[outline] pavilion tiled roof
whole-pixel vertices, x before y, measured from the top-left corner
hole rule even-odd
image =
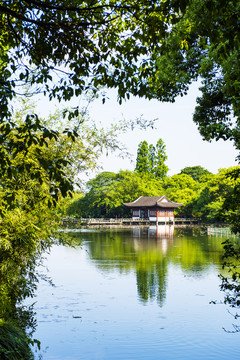
[[[165,196],[160,196],[162,197],[156,196],[149,197],[145,196],[141,196],[136,200],[132,202],[128,203],[123,203],[125,206],[133,208],[136,207],[151,207],[170,208],[175,208],[179,207],[183,205],[182,203],[177,203],[173,202]]]

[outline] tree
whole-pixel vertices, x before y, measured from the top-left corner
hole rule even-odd
[[[130,202],[141,196],[157,196],[163,192],[161,183],[148,174],[121,170],[120,172],[116,174],[111,172],[103,172],[98,175],[87,183],[88,191],[84,197],[75,202],[79,205],[73,204],[69,207],[69,212],[73,206],[74,209],[78,208],[78,213],[75,211],[75,215],[83,217],[90,217],[88,216],[97,217],[129,217],[130,215],[129,209],[122,205],[125,202]]]
[[[177,1],[169,0],[164,3],[168,7],[170,16],[166,18],[165,29],[160,29],[163,38],[154,50],[155,64],[149,84],[152,90],[148,96],[156,97],[162,101],[173,101],[179,95],[184,96],[187,92],[190,84],[198,79],[202,79],[201,96],[197,100],[197,105],[193,118],[204,138],[209,141],[216,139],[230,140],[234,141],[236,148],[240,150],[239,135],[240,103],[240,62],[239,58],[240,30],[239,18],[240,10],[240,4],[238,0],[226,2],[222,0],[193,0]]]
[[[232,230],[235,234],[240,233],[240,207],[239,203],[240,195],[240,167],[238,166],[239,167],[234,167],[227,175],[227,176],[232,183],[233,185],[229,190],[224,199],[224,201],[221,212],[227,217],[227,221],[231,224],[231,228]]]
[[[125,156],[129,156],[123,145],[118,140],[119,133],[125,131],[126,125],[121,123],[104,128],[96,125],[96,123],[90,119],[87,111],[84,111],[74,118],[70,120],[64,119],[62,114],[66,109],[63,110],[58,110],[45,120],[45,124],[57,130],[59,135],[57,139],[51,141],[47,148],[48,158],[53,158],[57,156],[67,161],[65,168],[65,172],[71,180],[71,182],[80,186],[83,184],[82,175],[91,175],[92,173],[100,168],[99,159],[104,152],[114,152],[118,155]],[[82,135],[72,138],[71,135],[74,132]]]
[[[162,139],[159,139],[155,147],[153,144],[148,145],[147,141],[143,141],[139,143],[137,152],[136,165],[135,170],[140,173],[150,174],[157,179],[162,180],[166,177],[169,168],[165,164],[167,157],[165,149],[166,147]]]
[[[101,0],[83,2],[78,0],[64,0],[60,3],[56,0],[25,0],[0,0],[0,80],[1,84],[0,99],[1,104],[0,115],[1,148],[0,165],[10,176],[14,176],[14,171],[22,170],[13,166],[14,155],[20,151],[20,140],[14,135],[19,132],[27,134],[25,138],[21,135],[21,145],[26,153],[32,142],[38,142],[39,148],[39,166],[60,186],[50,193],[55,197],[55,201],[60,192],[64,197],[72,188],[72,182],[63,172],[65,161],[61,162],[60,157],[57,164],[50,161],[41,161],[41,146],[49,138],[58,138],[58,132],[41,125],[36,115],[31,113],[27,118],[24,126],[19,127],[13,122],[11,107],[11,102],[16,96],[21,95],[22,85],[28,85],[30,90],[33,94],[41,92],[48,95],[49,99],[68,100],[89,91],[96,93],[101,86],[105,86],[118,89],[119,102],[131,93],[144,96],[146,84],[148,57],[152,48],[156,42],[155,28],[157,19],[162,23],[157,10],[167,11],[164,6],[143,0],[139,3],[133,1],[121,2],[114,0],[107,2]],[[80,110],[76,108],[66,114],[71,118],[78,116]],[[77,139],[77,131],[66,130],[66,134],[71,138]],[[38,131],[37,138],[32,132]],[[9,144],[8,138],[13,139]]]
[[[152,171],[154,174],[155,178],[163,180],[166,176],[169,169],[168,168],[165,163],[165,162],[167,159],[166,151],[166,147],[162,139],[160,139],[157,141],[155,153],[154,166],[152,170]]]
[[[98,129],[87,121],[83,122],[83,118],[79,116],[71,121],[68,125],[68,129],[63,130],[59,121],[60,112],[52,115],[50,119],[42,120],[35,116],[27,115],[26,120],[21,117],[25,115],[25,109],[16,112],[13,126],[1,125],[1,129],[5,126],[5,134],[0,137],[2,157],[2,161],[10,160],[0,170],[0,290],[0,317],[3,321],[4,329],[9,325],[4,323],[10,319],[15,324],[13,328],[20,326],[24,332],[23,320],[27,313],[21,308],[21,302],[27,297],[33,296],[38,279],[36,267],[41,261],[41,255],[52,245],[52,240],[58,217],[53,203],[57,204],[62,195],[67,195],[68,191],[73,189],[73,180],[81,171],[85,172],[96,168],[97,161],[104,147],[114,149],[119,147],[116,137],[116,131],[112,134],[113,129],[108,130]],[[49,131],[47,127],[53,121],[58,123],[54,125],[54,130]],[[82,136],[75,138],[76,129],[81,130]],[[31,340],[26,336],[26,343],[29,344]],[[19,335],[19,341],[23,341],[23,337]]]
[[[68,101],[73,95],[77,96],[90,87],[95,91],[99,85],[117,88],[120,100],[132,94],[149,98],[156,98],[162,101],[174,101],[175,97],[186,93],[191,82],[201,77],[203,82],[202,95],[199,99],[194,118],[203,136],[208,140],[221,138],[234,140],[239,149],[239,124],[232,122],[231,113],[239,120],[240,109],[239,100],[239,29],[239,1],[209,0],[171,0],[150,2],[145,0],[121,2],[88,1],[83,3],[78,0],[63,0],[60,5],[56,0],[41,1],[19,0],[0,0],[1,50],[1,81],[3,85],[1,93],[1,117],[9,116],[8,102],[18,91],[18,83],[29,83],[35,86],[35,91],[42,91],[52,97]]]
[[[116,205],[113,194],[113,190],[116,185],[116,174],[112,172],[102,172],[93,179],[87,183],[87,187],[89,190],[88,196],[84,199],[80,200],[81,202],[83,201],[86,205],[86,210],[89,210],[88,216],[105,217],[109,217],[109,212],[112,207]]]
[[[239,1],[209,0],[170,0],[153,2],[147,0],[120,2],[91,1],[83,2],[76,0],[64,1],[50,0],[45,1],[35,0],[0,0],[0,79],[1,85],[0,98],[1,106],[0,113],[1,139],[0,161],[3,177],[7,174],[12,179],[18,171],[22,171],[22,163],[14,164],[14,157],[29,152],[32,142],[39,147],[37,171],[31,172],[31,176],[43,182],[43,174],[52,181],[53,187],[49,187],[55,201],[60,192],[65,196],[72,187],[71,181],[63,172],[65,161],[61,159],[57,162],[45,161],[41,149],[50,140],[58,137],[58,133],[40,125],[36,116],[28,116],[24,126],[17,126],[11,120],[10,102],[19,92],[19,85],[29,83],[33,92],[42,92],[48,95],[50,99],[68,100],[90,89],[95,93],[100,85],[118,89],[118,97],[120,102],[131,94],[149,98],[156,98],[162,101],[173,101],[177,95],[184,95],[192,81],[202,78],[202,96],[197,99],[198,104],[193,118],[205,140],[217,139],[232,140],[238,150],[240,147],[239,125],[240,113],[240,60],[239,56],[240,28],[239,18],[240,8]],[[14,198],[7,195],[6,200],[10,205]],[[71,137],[77,138],[75,132],[66,132]],[[79,110],[76,108],[69,116],[77,115]],[[24,163],[24,170],[29,169],[29,164]]]
[[[100,85],[118,88],[119,100],[132,94],[149,98],[156,98],[162,101],[173,101],[177,95],[186,93],[190,83],[199,77],[203,79],[202,96],[198,101],[194,119],[205,139],[231,139],[239,149],[239,60],[238,56],[239,42],[239,1],[231,1],[226,4],[224,0],[184,0],[178,1],[172,0],[153,2],[142,0],[138,3],[131,1],[120,3],[113,0],[107,3],[100,1],[82,3],[78,0],[64,1],[49,0],[44,2],[38,0],[28,1],[19,0],[14,2],[8,1],[0,1],[1,49],[1,82],[3,86],[0,93],[1,109],[1,119],[11,119],[9,102],[18,92],[18,84],[27,83],[33,86],[33,91],[42,91],[51,98],[56,97],[60,100],[68,100],[90,89],[95,92]],[[236,123],[231,120],[232,113],[236,118]],[[8,131],[6,126],[2,131]]]
[[[149,147],[149,165],[150,169],[153,169],[155,165],[155,152],[156,150],[154,145],[152,144],[150,144]]]
[[[29,83],[35,86],[34,91],[42,91],[49,95],[50,99],[56,97],[60,100],[68,100],[74,95],[78,96],[90,87],[95,91],[99,85],[118,88],[119,100],[132,94],[144,96],[146,85],[144,80],[149,76],[148,66],[150,53],[159,41],[159,31],[156,32],[156,27],[163,28],[168,14],[168,8],[164,3],[141,0],[137,3],[131,0],[122,2],[114,0],[107,2],[100,0],[82,2],[78,0],[64,0],[60,3],[56,0],[42,1],[38,0],[24,1],[0,0],[0,26],[2,30],[0,39],[1,53],[1,81],[4,85],[1,93],[2,115],[9,116],[8,101],[18,92],[16,86],[20,83]]]
[[[198,193],[199,185],[195,180],[193,180],[191,176],[186,174],[178,174],[168,178],[166,180],[164,183],[164,189],[166,194],[171,200],[176,202],[183,203],[184,206],[176,209],[176,215],[183,216],[192,217],[192,204],[194,200],[198,197]]]
[[[204,167],[198,166],[194,166],[192,167],[185,167],[185,168],[181,170],[180,174],[186,174],[191,176],[195,181],[199,182],[203,176],[210,175],[212,174],[208,171],[209,170],[202,168]]]
[[[15,1],[7,0],[0,2],[1,48],[1,81],[3,85],[1,93],[1,118],[10,118],[9,100],[18,93],[18,85],[27,82],[33,85],[36,91],[42,91],[51,98],[56,97],[60,100],[67,100],[82,93],[90,88],[96,91],[99,85],[117,88],[120,100],[132,94],[149,98],[156,98],[162,101],[174,101],[175,97],[186,93],[191,82],[199,78],[203,79],[202,96],[198,101],[194,119],[205,139],[231,139],[239,149],[239,92],[239,59],[238,55],[239,45],[239,1],[206,0],[171,0],[152,2],[146,0],[122,2],[111,1],[107,3],[99,1],[85,3],[75,0],[59,2],[55,0],[41,1]],[[232,121],[232,115],[236,116],[236,122]]]
[[[141,141],[138,146],[136,162],[136,166],[135,170],[140,173],[149,173],[151,164],[155,162],[154,161],[151,147],[151,156],[149,153],[149,146],[147,142],[148,141]]]
[[[49,172],[39,165],[38,136],[37,132],[30,134],[24,133],[24,124],[18,128],[22,131],[15,134],[16,139],[13,139],[13,132],[7,141],[10,150],[11,141],[18,142],[23,149],[16,154],[13,160],[11,151],[9,155],[13,170],[9,173],[1,168],[0,175],[1,182],[0,193],[0,210],[1,214],[0,221],[0,309],[1,329],[6,335],[5,342],[1,337],[1,357],[12,359],[31,358],[28,345],[32,342],[28,335],[24,336],[25,326],[32,320],[27,311],[21,304],[25,298],[33,296],[37,281],[36,266],[40,264],[42,252],[47,250],[51,244],[51,236],[55,227],[53,220],[54,216],[54,208],[49,206],[52,204],[51,187],[54,192],[62,179],[50,178]],[[29,146],[28,151],[24,151],[23,141],[28,141],[32,138],[37,141]],[[46,159],[41,153],[41,162]],[[59,167],[62,169],[63,163],[59,163]],[[48,146],[43,144],[41,150]],[[46,137],[46,141],[51,139]],[[52,181],[55,182],[52,187]]]
[[[231,221],[231,215],[233,215],[231,208],[233,203],[232,200],[233,194],[237,195],[236,188],[239,187],[239,179],[233,179],[231,175],[233,173],[240,169],[238,166],[227,169],[220,169],[218,174],[211,176],[208,180],[202,183],[198,197],[195,200],[193,204],[193,212],[198,214],[204,220],[211,222],[222,221],[227,223],[227,222]]]

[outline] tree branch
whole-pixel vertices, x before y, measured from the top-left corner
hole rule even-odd
[[[76,25],[85,27],[97,25],[103,25],[112,21],[116,19],[116,17],[112,18],[112,19],[100,21],[100,22],[96,21],[92,23],[93,22],[81,22],[83,21],[78,22],[74,22],[74,25],[71,21],[57,22],[50,22],[38,20],[30,19],[8,8],[1,5],[0,6],[0,13],[3,13],[15,18],[23,21],[26,22],[41,26],[51,28],[51,27],[62,28],[66,27],[69,28]],[[109,14],[106,15],[109,16]]]
[[[133,8],[139,9],[139,5],[137,4],[133,6],[113,5],[109,4],[105,5],[101,5],[81,8],[72,6],[63,6],[48,4],[45,2],[40,1],[36,0],[24,0],[24,2],[28,4],[32,4],[39,7],[41,9],[48,9],[62,11],[71,11],[79,13],[87,11],[95,11],[99,9],[105,9],[103,8],[110,9],[124,9],[129,11],[132,7]]]

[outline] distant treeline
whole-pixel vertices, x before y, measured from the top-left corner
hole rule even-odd
[[[124,202],[131,202],[141,196],[160,196],[165,195],[175,202],[179,202],[184,204],[184,206],[175,210],[176,217],[196,217],[208,222],[227,221],[232,212],[229,208],[229,202],[233,206],[234,198],[234,193],[240,184],[239,178],[234,175],[239,173],[239,166],[220,169],[217,174],[213,174],[200,166],[182,168],[181,173],[171,176],[164,176],[162,180],[147,172],[131,171],[127,170],[116,173],[112,172],[103,172],[98,175],[87,183],[87,191],[85,194],[79,193],[75,193],[72,199],[65,200],[62,204],[61,210],[64,215],[79,217],[102,217],[106,218],[123,217],[131,217],[130,210],[123,205]]]

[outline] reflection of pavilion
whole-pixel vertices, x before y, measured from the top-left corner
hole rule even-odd
[[[165,224],[167,225],[160,225],[150,226],[148,232],[150,238],[152,236],[157,237],[163,237],[172,238],[174,235],[174,225],[169,225]]]
[[[174,225],[158,225],[154,226],[151,226],[148,228],[133,227],[133,232],[134,246],[135,250],[142,250],[151,247],[157,248],[159,250],[164,254],[166,253],[168,249],[170,244],[172,244],[174,236]]]
[[[147,232],[145,229],[138,227],[133,227],[133,237],[135,237],[142,238],[147,236],[149,238],[173,238],[174,234],[174,225],[166,224],[164,225],[160,225],[150,226],[147,230]]]

